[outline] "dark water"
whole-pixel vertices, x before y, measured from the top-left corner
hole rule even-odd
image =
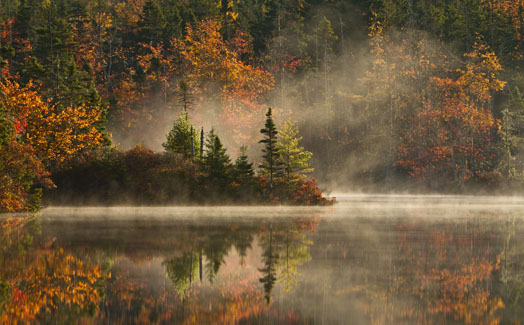
[[[508,198],[468,197],[353,196],[339,199],[340,203],[333,207],[319,208],[241,207],[225,208],[83,208],[79,209],[49,208],[36,215],[0,215],[0,323],[82,323],[127,324],[132,323],[265,324],[294,323],[318,324],[467,323],[475,324],[518,323],[524,319],[524,202]]]

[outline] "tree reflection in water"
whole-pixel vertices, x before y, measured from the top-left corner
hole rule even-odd
[[[434,323],[457,322],[475,324],[515,323],[523,319],[524,267],[524,247],[520,239],[524,234],[524,218],[517,215],[483,218],[470,213],[452,222],[413,217],[379,218],[321,218],[320,214],[307,217],[270,215],[266,217],[241,220],[142,220],[64,221],[42,220],[34,216],[0,217],[0,323],[26,322],[163,323],[243,323],[286,322],[337,323],[348,321],[348,314],[359,323]]]
[[[96,313],[101,297],[102,270],[85,255],[73,255],[56,245],[53,240],[43,240],[37,237],[39,230],[39,225],[37,219],[31,216],[11,217],[0,219],[0,281],[1,285],[0,298],[0,323],[4,324],[14,322],[39,322],[54,319],[64,323],[89,316]]]
[[[495,311],[505,306],[501,299],[491,294],[491,285],[489,281],[494,273],[499,267],[499,252],[491,248],[489,244],[493,237],[493,231],[484,228],[480,228],[474,221],[467,223],[466,227],[456,227],[456,225],[441,225],[437,228],[420,225],[415,223],[398,225],[397,239],[399,252],[397,262],[398,270],[394,273],[390,293],[398,297],[414,297],[418,299],[423,311],[433,315],[439,315],[442,320],[451,319],[469,324],[497,323],[501,320]],[[419,321],[424,321],[424,314],[414,309],[405,312]]]

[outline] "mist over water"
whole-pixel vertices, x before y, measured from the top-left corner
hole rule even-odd
[[[338,204],[332,207],[124,207],[46,208],[35,216],[1,216],[0,254],[5,267],[1,273],[4,282],[25,293],[27,300],[13,300],[11,295],[3,296],[0,306],[20,308],[38,296],[54,299],[56,308],[38,300],[40,311],[17,316],[2,307],[2,319],[76,321],[124,323],[135,322],[170,323],[307,323],[346,324],[349,319],[356,324],[424,323],[463,322],[484,323],[491,322],[510,323],[524,318],[520,304],[523,271],[524,199],[516,197],[473,197],[465,196],[365,195],[337,193]],[[66,303],[74,294],[63,287],[68,282],[77,284],[76,300]],[[52,296],[53,289],[64,291],[62,296]],[[91,274],[97,280],[93,282],[80,274]]]

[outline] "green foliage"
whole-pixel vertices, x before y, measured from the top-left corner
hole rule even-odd
[[[312,153],[304,150],[304,148],[300,146],[300,142],[303,138],[299,136],[299,128],[289,121],[286,121],[283,128],[282,127],[278,135],[278,139],[276,146],[279,154],[279,158],[284,168],[284,181],[286,185],[295,188],[299,181],[304,180],[314,169],[310,167],[310,163],[309,162],[312,157]]]
[[[191,161],[170,153],[157,153],[142,146],[137,146],[128,151],[106,148],[92,151],[74,159],[64,168],[53,173],[52,178],[57,186],[56,190],[46,192],[44,196],[49,203],[56,204],[71,204],[75,205],[96,204],[123,204],[127,202],[133,202],[137,204],[163,204],[186,203],[190,201],[197,202],[202,198],[197,190],[197,166]]]
[[[176,94],[178,102],[183,106],[183,110],[187,112],[190,109],[193,102],[193,96],[191,92],[191,90],[187,82],[183,80],[179,82],[179,85],[177,93],[178,94]]]
[[[144,5],[138,25],[140,28],[138,37],[140,41],[147,44],[160,42],[167,41],[166,35],[164,35],[165,30],[166,32],[167,21],[159,1],[153,0],[148,0]]]
[[[12,124],[4,117],[2,112],[0,110],[0,146],[6,145],[9,143],[10,139],[13,135],[14,132]]]
[[[207,186],[217,190],[217,187],[225,190],[231,184],[232,170],[231,162],[230,158],[222,144],[220,139],[213,129],[207,135],[205,146],[205,153],[201,161],[201,169],[205,175],[204,176],[204,182]]]
[[[246,155],[247,148],[244,146],[240,148],[240,154],[237,158],[233,167],[233,177],[234,181],[238,187],[236,192],[239,198],[245,202],[246,201],[254,199],[256,196],[256,184],[253,163],[249,162],[247,154]]]
[[[277,146],[277,130],[272,117],[272,110],[270,107],[266,114],[265,128],[260,130],[264,137],[264,138],[258,142],[264,144],[262,159],[263,158],[262,164],[259,166],[262,175],[268,177],[269,181],[268,185],[271,192],[275,180],[282,175],[282,163],[279,159],[279,152]]]
[[[163,145],[166,150],[173,153],[180,154],[186,159],[200,156],[198,149],[200,145],[197,129],[192,126],[189,119],[189,115],[187,111],[183,110],[173,125],[171,130],[167,136],[167,141]]]
[[[310,247],[313,243],[305,234],[296,229],[285,229],[285,236],[282,236],[284,242],[282,251],[283,251],[277,264],[277,268],[279,271],[279,276],[276,280],[281,283],[285,291],[289,291],[297,285],[299,280],[298,277],[300,273],[298,267],[311,260]]]
[[[271,294],[274,286],[277,279],[277,266],[279,255],[275,250],[273,246],[273,237],[272,230],[270,225],[269,231],[269,235],[262,238],[262,244],[264,248],[264,251],[262,255],[264,260],[264,266],[258,271],[262,273],[262,277],[258,280],[263,284],[264,289],[266,302],[269,304],[271,301]]]
[[[246,155],[247,148],[244,146],[240,148],[240,155],[236,160],[234,166],[234,170],[235,180],[241,184],[251,184],[254,178],[254,174],[253,163],[249,162],[247,154]]]
[[[500,156],[500,163],[499,170],[509,179],[524,180],[524,98],[517,86],[511,93],[511,98],[507,106],[502,112],[500,131],[500,136],[502,140],[503,147]]]
[[[12,292],[12,287],[6,282],[8,281],[0,280],[0,315],[3,311],[3,307],[7,301],[11,298]]]
[[[182,257],[176,257],[163,262],[168,278],[170,279],[175,290],[181,300],[186,298],[192,282],[196,280],[199,264],[198,254],[192,252],[184,254]]]
[[[39,4],[31,3],[32,14],[30,19],[35,24],[33,28],[21,25],[15,27],[21,28],[20,33],[27,32],[32,45],[31,50],[24,54],[28,56],[15,71],[21,74],[23,82],[33,78],[35,83],[41,84],[41,94],[52,102],[66,106],[70,105],[79,106],[84,104],[90,107],[99,107],[100,99],[92,78],[87,71],[76,64],[74,51],[75,47],[73,30],[68,20],[71,12],[67,6],[61,6],[54,1]],[[30,14],[22,10],[19,14]]]

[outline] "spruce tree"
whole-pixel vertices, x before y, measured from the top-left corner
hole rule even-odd
[[[274,285],[276,281],[276,268],[278,261],[279,257],[278,253],[274,252],[273,246],[272,229],[270,224],[269,229],[269,238],[262,238],[262,245],[266,246],[263,253],[264,265],[259,271],[263,276],[258,280],[264,285],[265,298],[268,305],[271,301],[271,295]]]
[[[200,157],[203,158],[204,156],[203,145],[204,147],[204,130],[202,126],[200,134]]]
[[[165,30],[167,25],[167,21],[162,9],[162,7],[158,1],[154,0],[150,0],[145,3],[143,7],[142,11],[140,15],[140,19],[137,23],[139,28],[138,37],[138,41],[148,44],[151,43],[155,44],[160,43],[168,39],[165,37]]]
[[[240,149],[240,156],[236,160],[234,166],[234,180],[239,186],[237,189],[238,198],[243,199],[250,199],[255,197],[255,182],[253,164],[249,162],[246,152],[246,147],[242,146]]]
[[[187,111],[183,110],[175,122],[174,122],[172,130],[167,134],[167,141],[163,145],[166,150],[174,153],[181,154],[185,158],[189,158],[193,157],[193,148],[194,146],[198,147],[200,144],[198,137],[195,132],[192,132],[192,128]]]
[[[254,172],[253,167],[253,163],[248,162],[248,158],[246,153],[247,149],[244,145],[240,149],[240,156],[236,159],[234,167],[235,176],[235,180],[241,185],[250,184],[253,180]]]
[[[261,169],[262,175],[269,177],[269,189],[271,192],[275,178],[281,176],[282,172],[282,164],[279,159],[278,149],[276,145],[277,139],[277,130],[272,117],[272,110],[273,109],[269,108],[266,114],[265,128],[261,129],[260,131],[264,136],[264,138],[258,142],[265,145],[262,151],[263,153],[263,159],[262,164],[258,166]]]
[[[189,85],[183,80],[179,82],[178,91],[177,89],[176,96],[178,101],[183,107],[185,111],[187,111],[191,108],[193,101],[193,96],[191,92]]]
[[[100,104],[100,98],[88,67],[83,67],[76,64],[74,50],[77,45],[74,39],[74,34],[69,21],[70,17],[69,8],[62,3],[54,1],[32,3],[29,13],[24,12],[20,14],[26,14],[33,13],[30,21],[35,21],[36,27],[20,25],[16,26],[27,30],[23,31],[32,37],[31,58],[26,58],[20,68],[21,82],[24,83],[31,79],[37,84],[41,84],[40,91],[41,95],[55,104],[66,106],[70,105],[77,106],[84,105],[98,108]]]
[[[205,146],[206,147],[205,154],[202,160],[202,169],[206,175],[206,179],[208,187],[216,187],[220,189],[224,189],[229,184],[231,176],[231,162],[230,158],[222,144],[220,138],[215,133],[213,128],[207,135]]]

